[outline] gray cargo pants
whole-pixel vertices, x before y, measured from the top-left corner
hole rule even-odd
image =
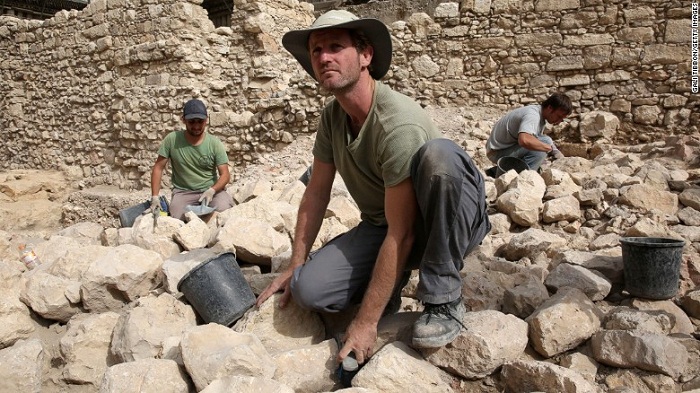
[[[480,243],[491,228],[487,213],[483,178],[465,151],[447,138],[428,141],[416,154],[411,162],[411,175],[420,212],[416,226],[416,240],[408,262],[408,269],[419,269],[418,297],[425,303],[439,304],[456,300],[461,294],[461,277],[459,273],[463,266],[463,258]],[[362,222],[356,227],[332,240],[323,247],[311,254],[305,264],[295,269],[291,282],[292,295],[297,303],[303,307],[319,311],[337,312],[360,302],[368,285],[379,250],[387,233],[387,228]]]

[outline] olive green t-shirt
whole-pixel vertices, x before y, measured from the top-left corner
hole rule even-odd
[[[172,184],[174,188],[185,190],[199,191],[208,189],[215,184],[218,179],[217,166],[228,163],[228,158],[225,147],[219,139],[207,133],[202,143],[196,146],[191,145],[186,139],[183,131],[175,131],[170,133],[164,138],[157,154],[169,159],[172,167]]]
[[[377,81],[372,104],[367,118],[357,138],[353,140],[348,116],[336,100],[331,101],[323,111],[313,150],[314,157],[324,162],[333,163],[360,210],[362,219],[374,225],[387,225],[384,207],[385,188],[395,186],[410,176],[410,166],[412,157],[426,141],[443,137],[424,110],[417,102]]]

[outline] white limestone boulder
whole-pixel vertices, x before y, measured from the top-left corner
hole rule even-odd
[[[281,352],[273,356],[277,367],[274,378],[278,382],[293,389],[296,393],[312,393],[332,390],[336,384],[332,377],[338,366],[336,359],[338,349],[335,340],[326,340],[317,344]]]
[[[94,261],[84,274],[81,289],[82,301],[86,309],[92,312],[101,312],[120,309],[127,303],[147,294],[153,289],[162,284],[162,272],[161,268],[163,261],[159,253],[141,248],[134,245],[127,244],[112,248],[105,254]]]
[[[385,346],[371,357],[364,367],[354,376],[352,383],[353,387],[360,387],[383,393],[422,393],[426,392],[443,393],[453,392],[452,388],[443,380],[443,371],[422,359],[420,354],[403,343],[395,342]]]
[[[80,302],[80,281],[71,280],[58,276],[46,273],[42,270],[38,270],[28,277],[26,283],[20,294],[20,300],[32,309],[36,313],[47,319],[63,322],[68,322],[73,315],[81,313]]]
[[[505,363],[517,359],[524,351],[528,342],[528,325],[523,320],[512,315],[493,310],[475,312],[468,312],[461,321],[465,327],[450,345],[435,349],[422,349],[421,352],[430,363],[443,369],[447,369],[467,379],[485,378]],[[509,340],[503,340],[506,336]]]
[[[579,372],[547,362],[530,360],[515,360],[506,364],[502,367],[500,375],[505,384],[506,391],[529,392],[565,392],[588,393],[602,393],[603,391],[595,383],[587,381]]]
[[[142,359],[136,361],[117,364],[108,368],[100,385],[99,393],[121,393],[128,392],[151,393],[191,393],[194,389],[187,373],[174,361],[167,359]]]
[[[268,378],[231,375],[212,381],[207,387],[200,391],[200,393],[219,393],[242,392],[287,393],[295,393],[295,390],[273,379]]]
[[[635,367],[640,369],[667,375],[677,380],[682,376],[687,363],[689,355],[687,349],[672,338],[664,335],[623,330],[603,330],[594,334],[591,338],[591,350],[596,361],[613,367],[624,368],[630,368]]]
[[[275,230],[273,226],[265,222],[242,217],[230,217],[220,230],[216,238],[218,248],[222,250],[235,250],[237,256],[240,260],[265,266],[270,266],[272,257],[280,254],[291,248],[291,240],[287,235]]]
[[[174,239],[174,235],[178,229],[185,225],[184,221],[168,216],[157,216],[156,218],[151,214],[145,214],[140,216],[136,219],[132,228],[132,239],[134,244],[144,249],[154,251],[160,254],[164,259],[178,254],[183,250]]]
[[[0,350],[0,387],[0,391],[5,392],[42,392],[42,368],[46,354],[44,346],[40,340],[36,339],[30,339],[30,340],[19,342],[11,347]]]
[[[184,333],[180,345],[183,361],[186,369],[195,385],[198,392],[215,380],[230,375],[273,378],[276,368],[274,360],[269,354],[255,334],[239,333],[224,326],[214,323],[192,327]]]
[[[321,343],[325,337],[325,326],[317,313],[299,307],[294,301],[290,301],[285,308],[279,308],[278,303],[281,294],[274,294],[259,307],[248,310],[233,326],[234,331],[242,333],[255,334],[269,353],[273,355],[277,353]]]
[[[529,327],[529,335],[531,343],[535,350],[543,356],[548,358],[572,349],[578,346],[590,338],[600,327],[600,312],[590,299],[582,292],[575,288],[563,288],[541,304],[526,320]]]
[[[128,362],[141,359],[154,358],[169,358],[176,361],[180,360],[179,347],[179,340],[184,332],[197,324],[196,315],[192,307],[184,303],[167,293],[156,296],[141,297],[134,307],[122,314],[114,330],[114,334],[111,343],[111,353],[121,362]]]
[[[85,314],[79,315],[69,321],[67,325],[67,330],[60,340],[60,351],[65,364],[63,371],[63,378],[70,383],[99,387],[103,376],[108,367],[117,362],[108,352],[113,331],[119,317],[114,311],[97,314]]]

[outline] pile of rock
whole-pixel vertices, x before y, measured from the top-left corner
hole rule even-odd
[[[689,391],[700,388],[700,288],[700,171],[686,167],[687,161],[669,158],[681,142],[672,140],[668,143],[605,151],[592,161],[573,156],[551,163],[541,171],[508,172],[486,183],[493,229],[478,250],[466,258],[463,297],[470,311],[462,321],[466,327],[452,344],[436,350],[419,350],[410,347],[410,328],[422,307],[415,297],[417,276],[404,288],[401,311],[381,320],[375,356],[355,376],[352,392],[499,392],[503,391],[614,392]],[[188,392],[272,391],[279,392],[324,392],[339,389],[335,361],[338,346],[331,337],[343,328],[344,315],[330,320],[292,305],[282,310],[275,306],[277,297],[249,311],[231,327],[202,321],[177,288],[178,281],[197,265],[224,252],[235,252],[253,292],[258,294],[288,262],[298,205],[305,187],[291,174],[282,180],[261,177],[235,189],[236,206],[204,221],[190,212],[185,222],[167,217],[140,216],[132,228],[108,228],[88,222],[73,225],[37,242],[37,250],[43,265],[28,272],[17,258],[15,237],[0,231],[2,313],[0,317],[0,382],[13,391]],[[685,240],[679,293],[672,299],[655,301],[632,297],[625,292],[620,238],[629,236],[666,237]],[[315,248],[357,224],[360,214],[341,181],[337,181]],[[684,140],[687,157],[697,156],[697,140]]]

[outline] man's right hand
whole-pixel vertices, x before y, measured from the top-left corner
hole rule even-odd
[[[549,153],[553,160],[557,160],[565,157],[564,156],[558,149],[555,148]]]
[[[288,269],[282,273],[267,286],[261,293],[256,300],[256,307],[260,307],[268,298],[278,291],[283,290],[283,293],[279,301],[279,307],[284,308],[291,298],[290,283],[293,272],[291,269]]]
[[[552,143],[550,152],[548,153],[550,157],[552,157],[553,160],[557,160],[563,158],[564,158],[564,156],[556,146],[556,145],[553,144]]]

